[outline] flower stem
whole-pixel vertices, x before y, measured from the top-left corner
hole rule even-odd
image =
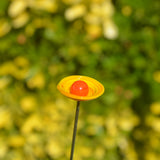
[[[70,160],[73,160],[74,149],[75,147],[75,143],[77,128],[78,121],[79,111],[80,101],[77,101],[76,111],[75,116],[74,127],[73,131],[72,144],[70,158]]]

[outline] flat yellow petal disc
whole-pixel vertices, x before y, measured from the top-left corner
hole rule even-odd
[[[57,88],[64,96],[65,94],[65,96],[78,101],[85,101],[95,99],[102,95],[104,92],[104,87],[101,83],[94,79],[86,76],[76,75],[72,75],[74,76],[69,76],[64,78],[58,83]],[[89,88],[89,91],[87,96],[78,96],[70,93],[70,88],[72,84],[76,81],[79,81],[77,80],[81,80],[85,82],[86,82]]]

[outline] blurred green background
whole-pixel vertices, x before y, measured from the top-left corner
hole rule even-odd
[[[65,160],[69,159],[70,150],[75,109],[76,102],[65,97],[57,91],[56,86],[59,81],[66,76],[77,74],[89,76],[94,78],[101,82],[105,87],[105,94],[96,100],[81,103],[80,113],[76,143],[75,154],[75,160],[160,160],[160,45],[160,17],[158,13],[160,9],[159,0],[147,0],[143,1],[135,0],[60,0],[1,0],[0,3],[0,160]]]

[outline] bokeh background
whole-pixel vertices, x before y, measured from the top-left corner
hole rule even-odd
[[[105,94],[96,100],[81,103],[80,113],[76,143],[75,154],[75,160],[160,160],[160,44],[160,18],[159,14],[160,6],[159,0],[147,0],[143,1],[135,0],[51,0],[0,0],[0,160],[64,160],[69,159],[70,150],[75,109],[76,102],[65,97],[57,91],[56,86],[59,81],[66,76],[77,74],[81,74],[95,78],[105,86]]]

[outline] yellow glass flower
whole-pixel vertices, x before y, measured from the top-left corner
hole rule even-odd
[[[64,96],[65,94],[65,96],[78,101],[85,101],[95,99],[102,95],[104,92],[104,87],[101,83],[94,79],[86,76],[76,75],[72,75],[74,76],[69,76],[64,78],[58,83],[57,88]],[[70,93],[70,89],[73,83],[77,81],[80,81],[78,80],[83,81],[88,85],[89,90],[87,95],[85,96],[80,96]]]

